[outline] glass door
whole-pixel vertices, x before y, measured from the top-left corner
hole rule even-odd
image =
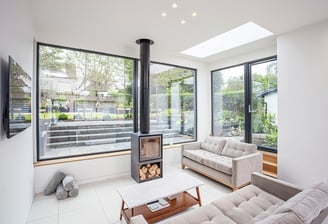
[[[245,80],[244,73],[244,66],[242,65],[218,70],[212,73],[212,116],[212,132],[214,136],[220,136],[228,138],[233,138],[240,141],[244,141],[245,133],[245,127],[244,123],[245,119],[244,112],[245,102],[244,104],[245,96],[245,89],[244,84]]]
[[[255,63],[249,65],[251,77],[251,103],[248,107],[248,111],[251,115],[251,142],[259,146],[260,148],[277,149],[278,129],[278,121],[277,98],[278,94],[277,81],[277,66],[276,59],[268,61]]]

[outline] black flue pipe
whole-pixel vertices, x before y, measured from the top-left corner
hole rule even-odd
[[[143,133],[149,133],[150,126],[149,97],[149,87],[150,55],[150,46],[155,42],[149,39],[140,39],[135,42],[140,45],[140,132]]]

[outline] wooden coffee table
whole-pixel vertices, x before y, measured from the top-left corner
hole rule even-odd
[[[182,211],[192,206],[197,205],[201,206],[201,201],[199,187],[204,184],[197,179],[187,174],[182,173],[175,176],[158,179],[147,182],[132,185],[120,188],[118,191],[122,199],[122,203],[120,215],[120,220],[123,216],[128,224],[130,221],[130,217],[142,214],[149,224],[160,220]],[[169,206],[153,212],[146,206],[147,203],[155,201],[162,198],[169,202]],[[186,191],[194,188],[196,191],[196,197]],[[173,195],[175,199],[167,199]]]

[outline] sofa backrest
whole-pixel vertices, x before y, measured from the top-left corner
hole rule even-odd
[[[218,137],[210,136],[208,138],[207,136],[201,144],[201,148],[208,151],[218,154],[221,154],[226,142],[226,139]]]
[[[252,144],[241,142],[231,140],[227,140],[227,141],[222,151],[221,155],[233,158],[235,158],[253,153],[255,153],[257,149],[257,146],[254,144]]]

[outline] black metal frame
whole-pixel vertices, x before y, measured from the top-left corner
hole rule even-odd
[[[39,113],[39,105],[40,101],[39,96],[40,98],[39,80],[40,76],[39,72],[40,46],[46,46],[64,49],[70,50],[79,51],[87,53],[98,54],[106,56],[117,57],[125,59],[130,59],[134,61],[134,69],[137,68],[137,59],[135,58],[122,56],[100,52],[93,51],[89,50],[75,48],[56,45],[43,43],[41,42],[37,42],[36,46],[37,50],[36,59],[36,85],[37,87],[35,93],[36,91],[36,133],[37,157],[37,161],[41,161],[52,160],[67,158],[85,156],[100,154],[109,153],[107,152],[103,152],[89,153],[77,155],[65,156],[43,159],[40,158],[40,132],[39,128],[40,126],[39,118],[40,120]],[[133,71],[133,79],[138,76],[136,74],[138,70],[137,69]],[[126,151],[131,149],[121,149],[123,150],[119,150],[109,151],[112,152]],[[135,88],[134,90],[134,85],[133,83],[132,94],[134,94]],[[135,130],[135,123],[133,127]],[[134,102],[134,106],[135,108],[135,104]],[[134,116],[133,121],[135,118]]]
[[[194,88],[195,86],[194,93],[194,104],[196,107],[195,109],[194,107],[195,112],[194,117],[194,133],[195,137],[193,141],[191,141],[179,142],[178,144],[190,142],[194,142],[198,140],[197,135],[198,137],[197,118],[197,99],[197,70],[196,68],[192,68],[183,66],[166,63],[159,62],[153,61],[151,61],[151,63],[156,64],[171,66],[173,66],[179,68],[193,70],[194,72]]]
[[[138,113],[139,115],[138,106],[138,65],[139,59],[131,57],[124,56],[89,50],[76,48],[57,45],[40,42],[36,42],[36,92],[35,90],[36,103],[35,109],[36,113],[36,131],[37,161],[44,161],[75,157],[86,156],[100,154],[132,150],[128,149],[117,150],[105,152],[89,153],[78,155],[67,156],[63,156],[51,158],[41,159],[40,156],[40,131],[39,127],[40,123],[39,121],[40,117],[39,111],[40,95],[40,91],[39,87],[40,82],[39,78],[40,76],[39,72],[40,46],[46,46],[64,49],[71,50],[79,51],[87,53],[98,54],[102,55],[107,56],[117,57],[125,59],[130,59],[134,61],[134,65],[132,89],[133,98],[134,102],[133,111],[133,131],[136,132],[138,131]],[[153,63],[165,65],[172,66],[180,68],[190,69],[194,71],[195,79],[194,78],[195,93],[194,99],[195,111],[194,132],[195,136],[194,141],[197,141],[197,69],[171,64],[150,61]],[[176,144],[184,143],[185,142],[180,142]]]
[[[214,100],[213,93],[213,78],[214,72],[215,72],[231,68],[240,66],[244,66],[244,112],[245,124],[244,122],[245,128],[245,142],[251,143],[252,141],[252,114],[247,110],[249,110],[248,106],[253,104],[252,103],[252,77],[251,66],[254,65],[263,63],[271,61],[277,60],[277,56],[272,56],[260,59],[246,62],[238,64],[231,66],[225,67],[211,71],[211,130],[212,136],[214,133],[214,121],[213,119],[214,115],[213,104]],[[277,149],[270,147],[262,146],[258,146],[258,149],[265,151],[276,153],[277,153],[278,149],[277,147]]]

